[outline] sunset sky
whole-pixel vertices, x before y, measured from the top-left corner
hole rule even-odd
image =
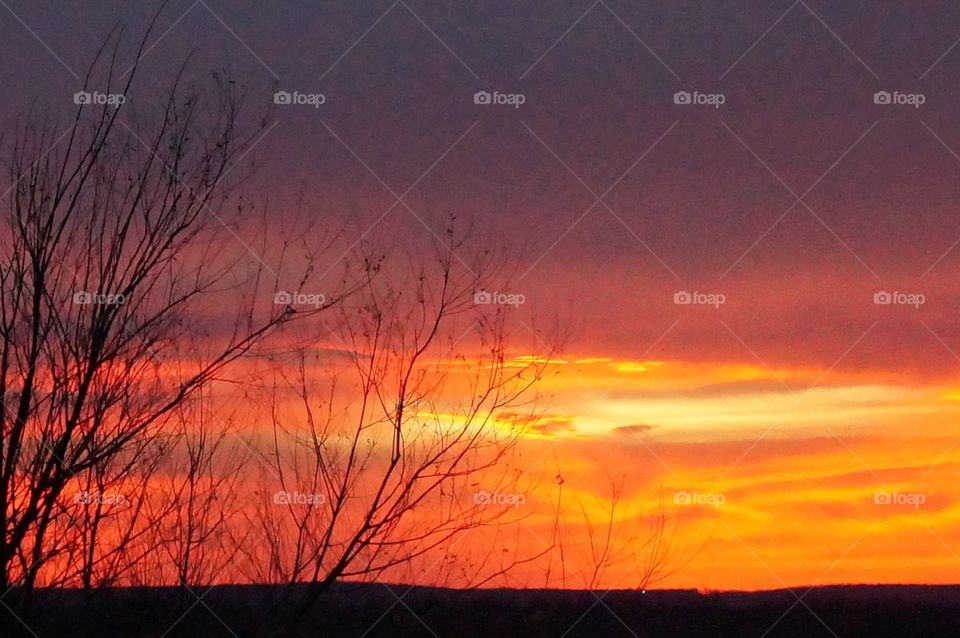
[[[661,500],[666,510],[673,568],[657,586],[750,590],[835,583],[955,583],[960,566],[960,338],[960,122],[955,116],[960,97],[960,4],[927,2],[922,10],[869,2],[628,2],[621,0],[528,3],[403,0],[329,3],[173,0],[165,11],[143,60],[143,84],[129,97],[132,114],[146,108],[186,54],[200,70],[227,67],[256,87],[249,99],[269,104],[275,91],[323,97],[322,104],[273,104],[265,132],[235,175],[238,189],[279,221],[307,210],[317,227],[304,241],[326,242],[323,230],[338,231],[317,265],[316,293],[335,285],[339,257],[359,239],[387,246],[424,246],[447,213],[473,221],[477,245],[511,251],[509,290],[493,291],[523,299],[510,313],[518,362],[544,323],[558,322],[567,339],[549,363],[518,464],[530,486],[520,543],[535,549],[548,530],[558,475],[568,496],[601,521],[612,481],[624,485],[619,511],[626,529],[644,529]],[[45,3],[11,0],[0,11],[0,130],[11,130],[31,108],[69,111],[91,57],[116,20],[141,30],[153,10],[118,1]],[[611,569],[603,587],[632,587],[630,562]],[[255,245],[254,224],[235,229],[242,240]],[[540,585],[536,575],[520,575],[503,583]],[[476,103],[482,90],[512,103]],[[713,102],[685,105],[679,91]],[[313,335],[326,348],[342,347],[324,335]],[[702,303],[677,303],[686,292]]]

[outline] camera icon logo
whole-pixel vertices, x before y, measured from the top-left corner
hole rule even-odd
[[[92,103],[92,96],[90,92],[84,91],[79,91],[74,93],[73,100],[75,104],[80,105],[86,105]]]
[[[681,305],[688,305],[692,303],[692,296],[689,292],[685,291],[679,291],[673,294],[673,298],[674,304]]]
[[[891,496],[889,492],[879,491],[874,494],[874,503],[880,505],[886,505],[891,504]]]
[[[277,305],[288,305],[293,302],[293,298],[291,293],[284,291],[279,291],[274,294],[273,302]]]
[[[474,304],[479,305],[488,305],[493,302],[493,298],[491,293],[484,290],[481,290],[474,293]]]
[[[874,93],[873,99],[875,104],[882,105],[887,105],[892,103],[892,97],[890,93],[886,91],[879,91]]]
[[[879,291],[874,294],[873,299],[874,303],[878,305],[890,305],[893,300],[892,296],[889,292],[885,291]]]
[[[674,503],[680,505],[688,505],[692,503],[692,497],[690,493],[686,491],[679,491],[674,494]]]
[[[690,93],[686,91],[679,91],[674,94],[673,99],[675,104],[682,105],[688,105],[692,103],[692,97]]]
[[[273,100],[275,104],[282,105],[287,105],[292,104],[292,93],[285,91],[279,91],[274,93]]]
[[[474,93],[474,103],[478,105],[488,105],[492,103],[492,97],[490,93],[486,91],[480,91]]]
[[[74,293],[73,298],[73,303],[77,305],[87,305],[92,303],[93,297],[91,293],[84,291],[79,291]]]

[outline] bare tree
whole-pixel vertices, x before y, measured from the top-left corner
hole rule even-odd
[[[124,119],[129,99],[98,105],[78,99],[72,119],[62,132],[53,117],[31,118],[18,134],[10,152],[10,201],[0,252],[0,587],[18,586],[28,592],[37,583],[43,569],[70,555],[58,534],[72,523],[70,495],[89,486],[98,490],[109,482],[127,483],[138,452],[168,426],[176,411],[204,384],[297,314],[290,306],[274,305],[266,283],[277,275],[261,258],[229,249],[237,240],[236,231],[222,222],[229,217],[224,179],[265,127],[264,113],[249,112],[241,85],[226,74],[216,74],[195,88],[187,87],[183,72],[177,74],[161,97],[157,116],[135,128]],[[117,34],[104,44],[80,88],[86,93],[99,86],[109,95],[131,96],[137,65],[124,77],[117,72],[122,38]],[[93,554],[88,553],[82,581],[92,583]],[[213,316],[213,309],[229,308],[230,317]],[[95,527],[103,522],[102,512],[86,521]],[[140,61],[149,30],[134,57]],[[208,453],[196,451],[202,464]]]
[[[591,506],[584,502],[584,496],[576,495],[573,504],[565,501],[565,480],[559,472],[555,477],[555,501],[551,504],[545,501],[537,517],[539,524],[534,528],[521,519],[511,520],[509,524],[494,528],[481,545],[486,548],[479,559],[474,558],[468,565],[460,565],[461,577],[456,583],[463,587],[476,588],[495,582],[502,586],[512,580],[521,588],[531,586],[531,577],[542,568],[543,580],[537,585],[546,588],[600,590],[612,586],[642,590],[670,574],[671,553],[667,538],[669,520],[661,497],[655,509],[640,516],[635,512],[623,512],[624,480],[609,479],[609,494],[590,495]],[[531,552],[521,555],[522,547],[541,547],[540,552]],[[541,487],[536,490],[541,496],[549,496],[549,492]],[[537,531],[549,529],[549,534]]]
[[[665,535],[667,522],[667,517],[661,498],[656,512],[648,517],[648,530],[626,521],[620,510],[625,482],[609,478],[610,494],[603,504],[604,516],[599,520],[595,520],[581,499],[578,504],[587,538],[585,563],[589,568],[581,579],[587,589],[594,590],[600,588],[610,568],[626,566],[626,571],[616,580],[617,584],[643,589],[664,576],[668,554]]]
[[[238,437],[232,423],[209,411],[202,396],[193,410],[185,411],[174,433],[175,442],[164,459],[154,481],[153,489],[145,496],[148,528],[143,546],[146,551],[152,552],[155,564],[152,579],[153,584],[178,584],[185,587],[209,586],[233,559],[226,540],[230,523],[240,506],[237,502],[244,464],[249,460],[249,453]]]
[[[167,451],[160,437],[144,437],[132,443],[121,453],[110,457],[84,471],[77,481],[69,482],[80,489],[67,496],[65,517],[55,517],[56,534],[50,540],[63,544],[67,551],[63,560],[56,561],[59,571],[54,571],[48,562],[43,584],[78,585],[88,591],[119,584],[146,552],[142,545],[151,527],[145,516],[152,479]],[[55,553],[52,548],[47,553]]]
[[[270,440],[250,444],[265,451],[256,508],[249,513],[249,528],[257,530],[259,542],[245,545],[253,580],[306,585],[306,606],[337,579],[368,580],[379,578],[422,559],[421,570],[443,561],[451,543],[466,532],[502,522],[513,510],[490,501],[489,494],[510,494],[520,472],[509,460],[523,428],[498,416],[507,411],[535,407],[531,393],[551,352],[536,357],[538,342],[518,353],[506,345],[511,306],[483,305],[483,287],[496,283],[494,258],[485,253],[461,262],[470,244],[451,228],[426,259],[389,262],[390,276],[370,277],[361,290],[338,308],[331,329],[334,346],[299,352],[294,361],[277,361],[271,393]]]

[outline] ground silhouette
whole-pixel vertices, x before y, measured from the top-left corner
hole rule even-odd
[[[76,590],[39,590],[21,619],[29,628],[9,617],[4,636],[35,636],[40,638],[121,636],[127,638],[256,638],[269,636],[444,637],[471,638],[521,636],[525,638],[558,637],[762,637],[927,637],[960,635],[960,586],[838,586],[750,593],[744,592],[704,593],[691,590],[624,591],[490,590],[465,591],[377,584],[337,584],[305,614],[298,628],[287,628],[296,604],[278,588],[257,586],[222,586],[190,592],[172,588],[126,588],[101,591],[93,595]]]

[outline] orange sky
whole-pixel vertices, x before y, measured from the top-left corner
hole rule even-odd
[[[960,384],[941,377],[924,382],[903,374],[851,370],[846,367],[769,367],[749,356],[729,363],[650,358],[633,360],[591,355],[582,351],[557,356],[549,363],[537,400],[538,416],[531,420],[519,412],[500,414],[500,428],[522,421],[528,428],[510,464],[522,473],[515,490],[522,502],[503,505],[513,522],[497,536],[473,531],[455,543],[458,556],[481,555],[494,545],[519,556],[545,550],[555,529],[558,479],[562,478],[562,524],[565,547],[491,582],[489,586],[586,586],[592,571],[586,518],[601,532],[609,514],[612,486],[620,485],[612,544],[615,556],[595,585],[604,588],[637,587],[645,553],[639,549],[661,504],[665,512],[667,561],[654,586],[711,589],[760,589],[832,583],[953,583],[960,568],[960,510],[950,495],[960,476],[960,443],[955,426],[960,413]],[[437,584],[458,585],[457,578],[437,575]],[[435,556],[417,569],[432,569],[439,559]],[[487,485],[482,475],[473,486],[480,491]],[[403,571],[386,575],[402,581]]]
[[[566,490],[593,504],[601,521],[611,479],[624,483],[624,498],[619,505],[625,526],[644,526],[662,491],[670,521],[669,543],[676,573],[668,574],[659,586],[760,589],[811,584],[862,582],[956,582],[960,548],[960,512],[950,496],[958,478],[960,443],[954,426],[960,412],[957,391],[949,385],[921,385],[856,374],[809,369],[771,370],[753,363],[703,364],[682,361],[626,360],[571,355],[554,365],[559,375],[548,377],[549,409],[526,442],[527,471],[549,486],[554,475],[561,472]],[[631,586],[629,564],[611,568],[607,586]],[[891,504],[874,503],[889,493]]]

